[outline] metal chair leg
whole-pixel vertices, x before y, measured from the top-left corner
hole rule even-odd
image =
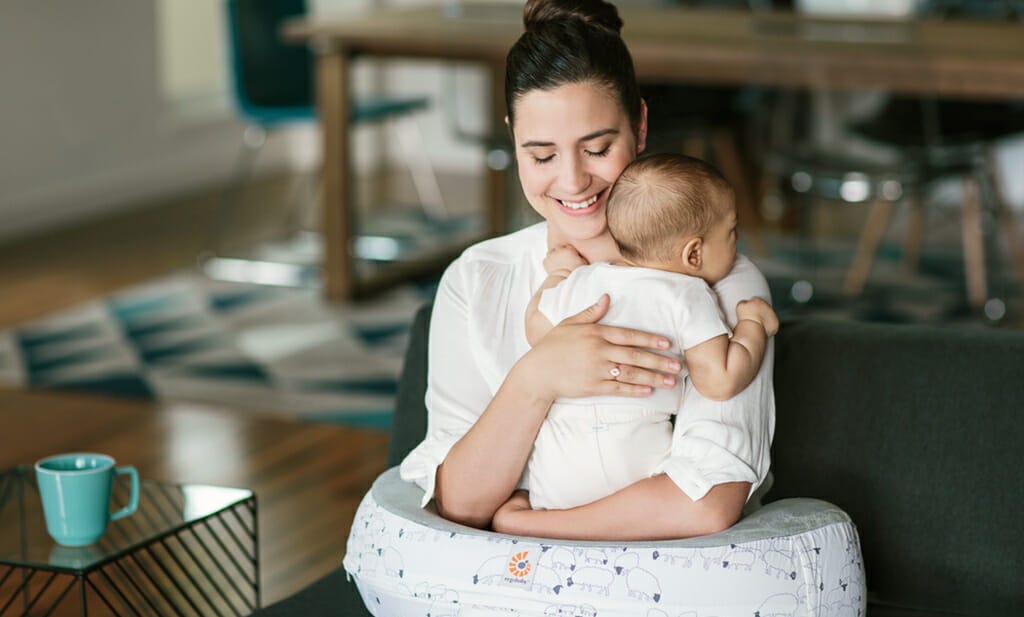
[[[926,224],[927,213],[924,202],[919,195],[914,195],[905,200],[908,204],[909,208],[906,233],[904,239],[904,249],[901,266],[902,271],[906,274],[916,273],[920,264],[920,259]]]
[[[401,148],[407,165],[410,170],[419,201],[427,214],[439,218],[445,218],[449,215],[439,184],[436,173],[429,157],[429,149],[427,148],[418,124],[415,118],[404,118],[391,124],[396,137]]]
[[[267,132],[265,128],[259,125],[251,124],[246,127],[243,133],[241,147],[236,161],[231,184],[223,191],[219,207],[216,212],[214,220],[210,227],[207,242],[208,251],[215,255],[222,253],[224,248],[224,243],[228,222],[236,213],[241,201],[241,195],[247,182],[252,175],[256,160],[267,140]]]

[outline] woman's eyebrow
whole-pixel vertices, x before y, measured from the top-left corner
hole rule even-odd
[[[608,128],[599,130],[584,136],[577,141],[581,142],[585,142],[590,141],[594,139],[608,135],[618,135],[620,130],[612,128]]]
[[[607,135],[618,135],[620,130],[612,128],[598,130],[579,138],[578,143],[586,142]],[[536,140],[532,140],[521,143],[521,148],[544,147],[551,147],[555,145],[553,142]]]

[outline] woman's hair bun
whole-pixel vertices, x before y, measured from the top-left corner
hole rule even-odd
[[[603,28],[617,34],[621,32],[623,21],[619,16],[617,8],[612,4],[604,0],[528,0],[525,5],[523,20],[526,31],[535,30],[546,24],[575,19],[589,25]]]

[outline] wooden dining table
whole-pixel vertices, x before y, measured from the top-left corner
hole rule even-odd
[[[769,86],[836,90],[883,89],[894,93],[989,99],[1024,99],[1024,23],[960,19],[882,20],[813,17],[787,12],[754,12],[692,7],[619,9],[625,23],[622,34],[632,54],[639,80],[724,85],[760,84]],[[378,9],[327,18],[312,18],[288,23],[283,36],[309,45],[317,52],[316,83],[322,131],[324,262],[324,289],[327,299],[338,300],[363,295],[435,263],[408,264],[383,271],[372,280],[358,277],[349,247],[356,228],[348,115],[351,103],[351,60],[356,57],[410,58],[475,62],[487,68],[491,76],[490,116],[498,128],[504,116],[503,80],[505,55],[522,31],[521,7],[501,4],[477,5],[451,2],[441,5]],[[488,169],[485,237],[506,232],[506,173]]]

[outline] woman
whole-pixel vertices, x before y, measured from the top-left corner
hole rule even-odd
[[[670,342],[654,334],[597,324],[608,308],[608,297],[557,326],[530,349],[522,326],[527,303],[545,276],[542,264],[548,249],[568,243],[590,262],[617,260],[620,256],[606,226],[604,209],[608,190],[628,163],[645,148],[647,108],[639,96],[630,55],[618,33],[622,26],[615,7],[601,0],[529,0],[524,15],[526,31],[509,52],[506,71],[507,121],[514,139],[520,180],[529,203],[547,222],[471,247],[448,268],[440,283],[431,323],[427,395],[428,437],[402,463],[402,478],[419,484],[445,518],[471,526],[516,534],[570,539],[615,540],[675,538],[714,533],[734,524],[754,486],[764,479],[774,418],[771,347],[755,381],[740,397],[716,404],[688,391],[681,413],[690,405],[719,405],[724,418],[735,405],[755,405],[763,424],[745,429],[759,433],[758,445],[744,456],[749,473],[737,481],[718,481],[702,499],[693,502],[665,472],[645,479],[601,500],[570,510],[531,510],[527,493],[517,490],[539,428],[555,398],[610,394],[644,397],[658,387],[672,387],[681,369],[678,362],[648,350],[668,347]],[[756,295],[768,298],[766,281],[747,259],[739,258],[731,273],[715,288],[733,326],[737,301]],[[695,466],[695,460],[673,460],[674,464]]]

